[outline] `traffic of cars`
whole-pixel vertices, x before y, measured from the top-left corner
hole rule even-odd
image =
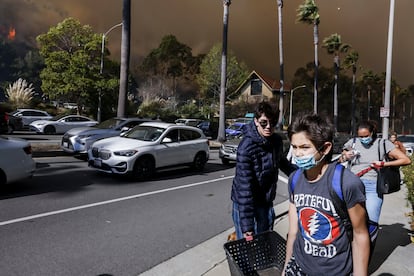
[[[79,127],[75,128],[69,130],[62,136],[61,145],[62,150],[68,153],[74,154],[87,155],[87,152],[93,142],[105,138],[117,136],[124,133],[134,127],[144,122],[151,121],[150,119],[146,119],[133,117],[127,118],[119,118],[115,117],[102,122],[94,126]]]
[[[25,140],[11,137],[0,136],[0,186],[20,180],[32,177],[36,166],[35,162],[32,158],[32,149],[30,143]]]
[[[206,120],[190,119],[179,119],[173,124],[142,118],[112,118],[99,124],[95,121],[87,117],[78,115],[61,115],[54,118],[45,111],[33,109],[18,109],[13,112],[0,112],[0,132],[8,133],[28,127],[37,133],[44,134],[63,134],[60,144],[61,149],[66,153],[79,154],[86,158],[90,167],[97,170],[113,174],[126,175],[131,175],[138,179],[146,179],[162,168],[188,165],[197,170],[202,170],[209,157],[209,149],[208,140],[217,138],[218,122]],[[16,171],[5,167],[5,158],[1,158],[0,177],[0,182],[11,182],[32,176],[35,169],[34,161],[31,156],[31,148],[30,143],[20,140],[0,136],[1,155],[22,159],[18,163],[25,164],[16,178]],[[236,160],[238,146],[243,136],[243,127],[252,120],[248,119],[234,119],[232,124],[226,128],[226,141],[220,145],[218,153],[222,164],[228,164]],[[334,138],[334,153],[341,153],[342,145],[350,138],[349,134],[339,132]],[[400,135],[399,139],[406,147],[408,155],[412,155],[414,147],[414,135]],[[286,133],[282,131],[276,131],[282,138],[285,153],[289,151],[289,143]],[[20,149],[8,154],[3,149],[6,143]]]
[[[34,121],[30,123],[30,130],[34,131],[41,134],[62,134],[73,128],[85,126],[86,127],[90,127],[95,126],[98,122],[87,117],[78,115],[59,115],[48,120],[40,120]]]
[[[88,162],[89,166],[103,172],[121,175],[131,175],[136,179],[140,180],[150,178],[158,169],[175,166],[190,165],[194,170],[199,171],[203,169],[209,158],[209,145],[208,140],[201,130],[195,127],[159,122],[145,122],[133,128],[120,136],[107,138],[99,140],[92,144],[88,152]]]

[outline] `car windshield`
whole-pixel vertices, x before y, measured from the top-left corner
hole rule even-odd
[[[123,137],[133,139],[144,141],[154,141],[158,139],[162,134],[165,130],[165,128],[161,128],[150,126],[137,126],[132,129],[123,135]]]
[[[49,120],[53,121],[57,121],[66,116],[68,115],[66,114],[60,114],[62,115],[58,115],[56,116]]]
[[[235,124],[233,125],[232,125],[228,128],[232,130],[239,130],[240,129],[245,125],[241,124]]]
[[[114,129],[115,128],[125,120],[117,118],[116,118],[112,118],[102,122],[95,126],[97,128],[107,129],[108,128]]]

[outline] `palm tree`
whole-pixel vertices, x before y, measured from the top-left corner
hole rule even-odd
[[[334,56],[334,68],[335,72],[334,79],[334,123],[335,131],[337,130],[338,120],[338,82],[340,66],[340,59],[339,57],[340,53],[346,53],[351,46],[347,44],[342,43],[341,36],[336,33],[324,38],[322,47],[326,48],[328,53]]]
[[[319,63],[318,58],[318,54],[319,34],[318,28],[320,21],[320,17],[318,12],[318,8],[314,0],[305,0],[303,4],[299,6],[297,10],[298,14],[297,15],[297,21],[308,24],[313,24],[314,42],[314,113],[317,114],[317,107],[318,85],[318,67]]]
[[[370,70],[368,71],[363,73],[362,78],[363,83],[366,85],[367,89],[367,120],[370,120],[371,118],[371,94],[373,87],[374,86],[379,83],[380,79],[380,77],[376,74],[374,74],[372,70]]]
[[[284,99],[284,68],[283,49],[283,45],[282,18],[283,0],[277,0],[278,6],[278,15],[279,37],[279,48],[280,80],[279,101],[279,116],[278,123],[279,129],[283,129],[283,125],[282,118],[283,120]]]
[[[223,43],[222,49],[221,72],[220,97],[219,123],[218,135],[217,139],[221,142],[225,141],[226,138],[225,133],[225,107],[226,91],[227,69],[227,41],[228,25],[229,7],[231,3],[231,0],[223,0],[223,38],[222,45]]]
[[[121,53],[120,78],[119,96],[118,100],[117,117],[125,117],[125,111],[126,99],[128,83],[128,77],[130,54],[130,37],[131,15],[131,0],[123,0],[123,13],[122,30]]]
[[[356,93],[355,95],[356,87],[356,79],[357,63],[359,59],[359,55],[357,51],[352,51],[345,57],[344,62],[345,69],[346,68],[351,68],[352,70],[352,91],[351,95],[352,99],[351,118],[351,127],[352,135],[354,136],[356,135],[355,122],[355,101]]]

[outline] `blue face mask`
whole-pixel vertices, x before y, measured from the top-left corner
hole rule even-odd
[[[372,141],[373,140],[371,136],[367,137],[360,137],[359,139],[361,143],[365,146],[368,146]]]
[[[298,157],[297,156],[293,156],[293,159],[295,163],[299,168],[304,170],[308,170],[314,167],[320,163],[324,158],[324,155],[320,160],[316,161],[315,159],[315,155],[317,152],[315,153],[310,155]]]

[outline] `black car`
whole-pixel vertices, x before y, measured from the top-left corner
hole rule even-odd
[[[1,134],[5,134],[5,133],[9,134],[13,133],[13,131],[22,129],[23,126],[22,119],[9,113],[4,109],[0,108],[0,132]]]

